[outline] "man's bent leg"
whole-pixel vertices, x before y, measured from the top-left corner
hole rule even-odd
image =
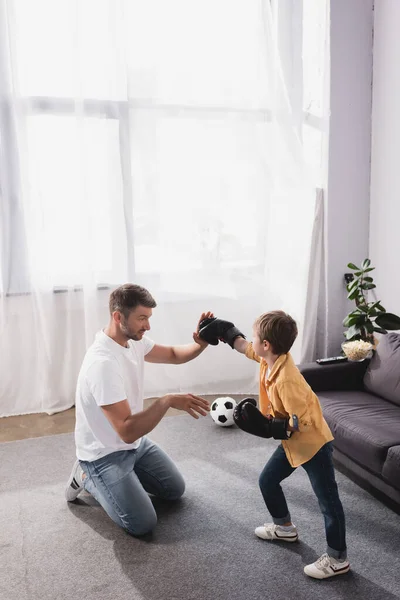
[[[166,500],[177,500],[183,495],[185,488],[185,483],[183,478],[178,469],[170,457],[157,445],[144,436],[138,450],[137,459],[135,463],[135,471],[145,490],[149,493]]]
[[[114,522],[131,534],[137,536],[143,535],[153,530],[157,522],[157,517],[151,501],[134,470],[137,450],[115,452],[92,462],[81,461],[81,465],[86,475],[84,482],[84,487],[99,503]]]

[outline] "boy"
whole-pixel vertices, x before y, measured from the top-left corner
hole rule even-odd
[[[315,563],[305,566],[304,572],[314,578],[323,579],[348,572],[350,568],[347,558],[345,534],[345,519],[336,483],[332,458],[332,434],[323,416],[319,400],[297,368],[289,352],[297,336],[297,326],[295,321],[283,311],[272,311],[262,315],[254,322],[252,343],[247,342],[242,334],[232,323],[218,319],[207,319],[200,324],[199,336],[215,346],[219,340],[229,343],[233,348],[247,357],[260,363],[259,410],[255,407],[254,399],[241,400],[235,411],[235,421],[238,426],[249,433],[263,437],[272,437],[283,440],[265,466],[259,478],[260,489],[273,521],[255,529],[255,534],[264,540],[294,542],[298,539],[297,529],[292,521],[280,483],[301,465],[306,471],[324,517],[327,543],[327,550]]]

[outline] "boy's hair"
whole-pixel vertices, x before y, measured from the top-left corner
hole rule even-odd
[[[278,310],[262,314],[255,322],[255,327],[261,341],[268,341],[271,345],[271,349],[274,354],[279,355],[288,353],[292,346],[298,334],[297,324],[293,318],[283,311]]]
[[[113,291],[110,296],[109,305],[110,315],[112,315],[115,310],[123,314],[125,318],[129,317],[130,312],[140,305],[150,308],[156,307],[156,302],[148,290],[138,285],[132,284],[124,284]]]

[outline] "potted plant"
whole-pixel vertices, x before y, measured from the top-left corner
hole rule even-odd
[[[354,272],[352,280],[347,283],[348,299],[355,301],[356,307],[353,311],[349,313],[343,321],[343,325],[348,328],[344,334],[348,342],[359,340],[371,343],[374,347],[375,343],[374,333],[386,334],[388,330],[396,330],[400,329],[400,317],[392,313],[386,312],[380,301],[376,301],[368,302],[368,292],[376,287],[370,274],[375,268],[370,266],[372,262],[367,258],[362,263],[361,268],[352,263],[348,263],[348,268]]]

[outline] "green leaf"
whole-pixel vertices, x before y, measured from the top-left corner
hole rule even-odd
[[[386,330],[379,327],[374,327],[373,331],[383,334],[387,334],[387,331]]]
[[[343,326],[347,327],[351,327],[353,325],[360,325],[365,321],[365,317],[363,315],[357,314],[359,315],[352,315],[354,316],[348,315],[343,321]]]
[[[374,329],[373,323],[370,321],[366,321],[365,325],[364,326],[368,333],[373,333]]]
[[[380,302],[378,302],[377,307],[380,311],[385,312],[386,312],[386,309],[382,306]]]
[[[342,323],[344,327],[349,327],[352,325],[356,323],[357,319],[356,317],[351,317],[347,316],[343,321]]]
[[[359,271],[361,269],[355,265],[353,264],[355,263],[348,263],[348,268],[350,268],[350,269]]]
[[[356,289],[354,290],[347,295],[347,298],[350,300],[352,300],[356,298],[359,292],[358,293],[358,289]]]
[[[351,283],[347,285],[347,289],[349,292],[358,287],[360,280],[358,279],[354,279]]]
[[[367,269],[370,265],[371,263],[370,258],[369,260],[368,258],[364,260],[361,266],[361,267],[363,270]]]
[[[371,277],[367,277],[369,276],[365,277],[364,276],[363,281],[368,282],[372,282],[373,280],[373,278]]]
[[[368,313],[368,307],[364,304],[360,304],[358,307],[360,310],[361,311],[365,313]]]
[[[356,309],[350,312],[348,316],[359,315],[360,313],[360,312],[357,307]]]
[[[368,290],[376,288],[376,285],[372,283],[370,283],[366,282],[368,283],[364,283],[359,287],[364,290]]]
[[[365,314],[357,309],[351,312],[347,315],[348,317],[353,316],[360,317],[362,315],[364,318]]]
[[[375,321],[378,326],[384,329],[389,330],[400,330],[400,317],[392,313],[385,312],[379,315],[378,316]]]
[[[361,334],[361,332],[360,328],[354,325],[347,330],[345,334],[347,339],[349,340],[350,339],[353,337]]]
[[[365,269],[364,268],[364,273],[371,272],[371,271],[375,270],[375,267],[370,267]]]
[[[372,302],[368,303],[369,309],[370,311],[375,309],[379,309],[379,301],[374,301],[376,302]]]

